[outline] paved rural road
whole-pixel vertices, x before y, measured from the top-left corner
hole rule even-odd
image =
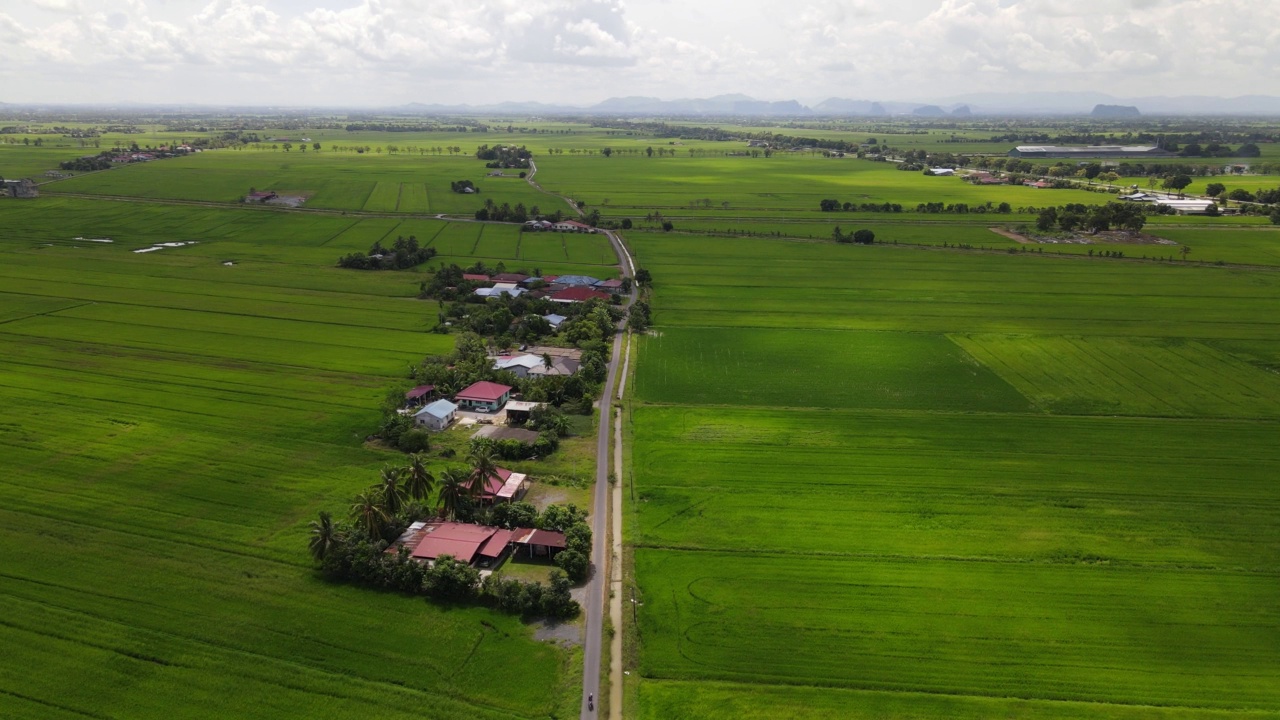
[[[592,570],[586,593],[586,632],[584,640],[584,675],[580,717],[584,720],[596,719],[599,698],[602,651],[604,646],[603,629],[603,617],[609,579],[605,570],[609,554],[606,538],[608,527],[608,501],[610,496],[609,469],[610,424],[614,391],[617,386],[624,334],[620,332],[615,337],[606,380],[599,403],[599,422],[597,442],[597,469],[591,512],[593,538],[592,559]],[[634,277],[634,268],[630,255],[619,237],[613,231],[605,231],[617,255],[624,276]],[[634,300],[636,291],[634,287],[624,306],[629,307]],[[597,704],[590,710],[587,701],[588,695],[594,696]]]

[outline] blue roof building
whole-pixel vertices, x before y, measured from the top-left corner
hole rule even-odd
[[[561,275],[554,280],[555,284],[570,286],[593,286],[600,281],[594,277],[579,275]]]
[[[416,425],[435,431],[444,430],[454,419],[458,406],[449,400],[440,399],[424,407],[414,415],[414,421]]]

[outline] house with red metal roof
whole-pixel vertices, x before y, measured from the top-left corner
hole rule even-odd
[[[461,278],[465,281],[486,282],[490,282],[490,277],[486,275],[480,274],[464,273]]]
[[[501,502],[512,502],[524,487],[527,478],[525,474],[515,472],[502,468],[495,468],[495,472],[487,479],[484,490],[480,493],[479,498],[482,502],[490,503]],[[479,470],[472,472],[471,478],[475,478]]]
[[[510,398],[512,387],[488,381],[479,381],[460,392],[455,396],[455,400],[462,409],[486,413],[494,413],[500,410]]]
[[[443,521],[426,523],[403,544],[412,546],[411,557],[421,561],[433,562],[443,555],[449,555],[462,562],[470,564],[492,565],[501,560],[509,548],[514,531],[488,526]]]
[[[493,276],[489,279],[497,283],[522,283],[530,277],[520,273],[501,273]]]
[[[575,232],[596,233],[596,228],[574,220],[565,220],[553,224],[553,229],[562,232]]]
[[[583,302],[594,299],[610,300],[611,295],[583,286],[574,286],[559,290],[551,294],[548,299],[554,302],[563,303],[572,303]]]

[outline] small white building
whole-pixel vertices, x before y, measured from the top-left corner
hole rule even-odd
[[[554,230],[562,232],[573,232],[596,233],[596,228],[574,220],[564,220],[553,225]]]
[[[950,168],[930,168],[930,174],[936,176],[952,176],[955,174],[955,170]]]
[[[478,288],[474,291],[476,295],[487,297],[498,297],[505,294],[513,297],[517,297],[528,291],[524,288],[519,287],[514,283],[497,283],[493,287],[487,288]]]
[[[532,353],[512,356],[498,356],[494,362],[494,369],[511,371],[521,378],[525,378],[532,374],[538,369],[545,366],[544,359]]]
[[[1216,203],[1211,200],[1189,199],[1179,199],[1159,198],[1154,201],[1156,205],[1173,209],[1178,214],[1208,214],[1211,207],[1216,208]]]
[[[550,314],[542,317],[551,325],[552,329],[558,329],[567,319],[567,317],[557,314]]]
[[[424,407],[413,416],[415,425],[437,432],[446,429],[455,419],[458,406],[448,400],[440,399]]]

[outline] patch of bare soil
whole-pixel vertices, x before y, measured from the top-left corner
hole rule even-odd
[[[280,207],[287,207],[294,208],[301,207],[309,198],[312,193],[291,193],[289,194],[280,194],[275,198],[266,201],[264,204]]]
[[[1072,233],[1064,235],[1054,235],[1022,234],[1005,228],[991,227],[992,232],[1022,244],[1121,244],[1144,245],[1177,245],[1175,241],[1144,233],[1133,234],[1122,230],[1102,231],[1096,234],[1080,233]]]
[[[997,227],[991,227],[988,229],[997,234],[1022,244],[1033,244],[1033,241],[1022,235],[1006,229]]]

